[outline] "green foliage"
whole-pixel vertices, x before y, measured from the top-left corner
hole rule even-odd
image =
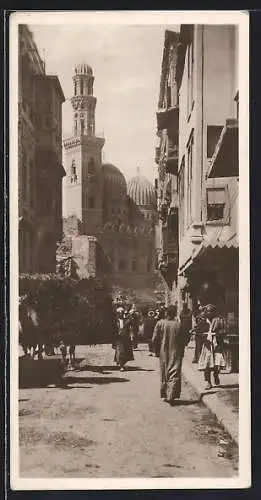
[[[115,333],[115,324],[116,320],[109,289],[105,284],[99,280],[93,278],[80,280],[78,279],[67,278],[52,274],[45,275],[21,275],[19,282],[19,291],[20,295],[25,297],[25,302],[29,305],[33,305],[38,313],[40,327],[43,337],[53,338],[54,340],[62,339],[80,344],[95,344],[105,342],[111,342]]]

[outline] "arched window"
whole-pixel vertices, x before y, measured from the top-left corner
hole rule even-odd
[[[148,272],[151,271],[152,265],[150,258],[147,262],[147,270]]]
[[[93,175],[94,175],[96,171],[96,167],[94,158],[92,156],[89,160],[88,165],[88,174]]]
[[[74,94],[76,97],[77,93],[77,84],[75,80],[74,85]]]
[[[132,271],[136,271],[137,269],[137,264],[135,260],[133,261],[132,262]]]
[[[119,262],[119,269],[121,270],[125,270],[126,266],[125,260],[121,259]]]
[[[80,83],[80,94],[83,95],[83,91],[84,87],[83,85],[83,81],[81,78]]]
[[[89,207],[90,209],[94,209],[95,207],[94,195],[93,197],[92,195],[89,199]]]
[[[71,168],[71,183],[73,183],[77,182],[77,179],[76,166],[74,158],[72,161]]]
[[[81,121],[81,135],[84,135],[84,131],[85,127],[84,119],[81,119],[80,123]]]

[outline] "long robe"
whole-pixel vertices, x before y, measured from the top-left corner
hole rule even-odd
[[[226,364],[225,360],[224,349],[225,322],[223,318],[218,316],[213,318],[211,322],[209,322],[209,330],[203,336],[203,344],[201,352],[198,363],[198,369],[201,371],[207,370],[205,369],[213,370],[215,367],[219,369],[225,368]]]
[[[158,321],[155,327],[153,335],[152,342],[156,349],[159,349],[160,371],[160,380],[161,384],[160,391],[161,397],[166,399],[170,403],[179,398],[181,393],[181,374],[182,362],[184,354],[185,340],[185,333],[179,321],[163,319],[163,320]]]
[[[153,353],[153,349],[152,338],[155,326],[157,322],[158,321],[154,318],[148,317],[144,319],[143,327],[143,331],[144,341],[145,339],[148,343],[149,351]]]
[[[120,366],[122,366],[129,361],[134,360],[131,338],[130,337],[130,320],[123,320],[122,326],[118,320],[118,330],[116,339],[115,344],[115,352],[114,361]]]

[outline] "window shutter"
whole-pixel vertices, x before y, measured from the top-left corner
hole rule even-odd
[[[214,188],[212,189],[208,189],[207,194],[208,204],[210,205],[221,204],[225,204],[226,202],[226,196],[225,189],[223,188]]]

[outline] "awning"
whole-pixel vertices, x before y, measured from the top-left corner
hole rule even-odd
[[[234,119],[228,119],[226,123],[222,130],[213,155],[211,159],[207,177],[212,178],[227,177],[238,176],[239,175],[238,134],[238,121]]]
[[[228,238],[215,237],[208,240],[204,240],[195,252],[179,270],[178,274],[182,276],[189,271],[195,270],[195,268],[201,268],[218,269],[221,263],[228,263],[231,257],[237,263],[239,248],[238,235],[239,234],[235,233]]]
[[[229,249],[234,248],[239,248],[238,235],[239,234],[235,233],[231,236],[229,238],[225,239],[222,238],[222,232],[220,237],[219,235],[219,238],[213,238],[209,240],[203,242],[203,247],[207,249],[208,248],[225,248]]]

